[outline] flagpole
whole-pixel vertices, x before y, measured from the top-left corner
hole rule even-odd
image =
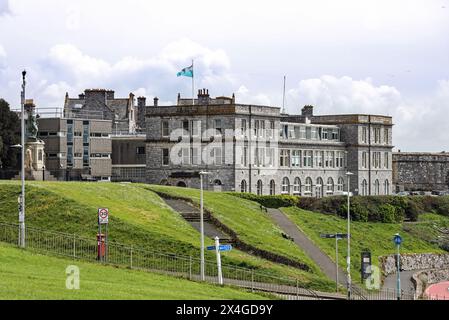
[[[285,89],[286,77],[284,74],[283,90],[283,94],[282,109],[282,113],[285,113]]]
[[[194,70],[194,61],[192,58],[192,105],[194,105],[194,73],[195,75]]]

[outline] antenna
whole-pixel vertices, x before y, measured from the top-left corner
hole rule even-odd
[[[282,108],[281,113],[285,113],[285,88],[286,80],[286,76],[284,75],[283,89],[283,93]]]

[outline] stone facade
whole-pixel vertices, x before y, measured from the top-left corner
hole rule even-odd
[[[449,153],[423,153],[397,152],[393,154],[393,182],[398,191],[423,191],[446,190],[449,188]]]
[[[147,159],[147,183],[199,187],[199,171],[210,171],[205,182],[205,189],[250,192],[260,194],[290,194],[319,197],[340,194],[346,189],[346,173],[349,169],[354,175],[351,179],[351,192],[358,194],[390,194],[392,181],[391,157],[392,143],[392,117],[364,115],[345,115],[313,116],[313,106],[304,107],[300,116],[282,114],[278,107],[237,104],[234,96],[210,98],[207,89],[202,89],[193,103],[191,99],[182,99],[178,94],[178,104],[173,106],[159,106],[156,99],[154,104],[146,107]]]
[[[435,269],[449,269],[449,254],[438,254],[425,253],[421,254],[400,254],[400,266],[401,270],[406,271],[414,270]],[[380,257],[380,265],[381,269],[385,275],[388,275],[396,272],[397,267],[396,260],[396,255],[390,255],[386,256]]]

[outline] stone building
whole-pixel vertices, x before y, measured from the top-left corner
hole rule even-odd
[[[334,115],[314,116],[312,106],[305,106],[299,115],[282,114],[279,107],[237,104],[234,96],[211,98],[207,89],[202,89],[195,100],[178,97],[177,104],[172,106],[159,106],[156,99],[152,106],[146,106],[147,159],[146,182],[154,184],[166,184],[199,188],[199,171],[209,171],[205,185],[205,189],[240,191],[261,194],[290,194],[319,197],[342,193],[346,188],[346,172],[351,170],[351,192],[364,195],[390,194],[392,181],[392,118],[387,116],[369,115]]]
[[[89,119],[108,120],[112,121],[112,130],[116,133],[121,134],[133,133],[140,130],[144,127],[143,119],[144,109],[135,104],[134,94],[131,92],[127,98],[116,98],[113,90],[99,89],[87,89],[76,98],[72,98],[66,93],[64,104],[64,117],[69,119],[74,118]]]
[[[395,152],[393,155],[393,182],[397,191],[426,191],[449,190],[449,153],[442,152],[438,153],[408,152]]]

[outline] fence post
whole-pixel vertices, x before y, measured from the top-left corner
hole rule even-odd
[[[192,280],[192,256],[189,256],[189,280]]]
[[[76,236],[77,235],[73,234],[73,258],[76,258]]]
[[[299,283],[297,278],[296,280],[296,297],[298,301],[299,299]]]
[[[130,267],[132,270],[133,266],[133,248],[131,245],[130,252]]]
[[[254,294],[254,271],[255,270],[251,269],[251,289]]]

